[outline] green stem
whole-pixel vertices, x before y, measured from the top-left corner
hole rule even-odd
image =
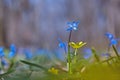
[[[118,58],[119,60],[120,58],[120,57],[116,48],[113,44],[112,46],[115,53]]]
[[[95,49],[93,47],[91,50],[94,56],[98,63],[100,61],[99,56],[97,54]]]
[[[74,58],[74,63],[78,62],[77,61],[77,50],[79,49],[75,49]]]
[[[71,60],[70,49],[69,43],[71,39],[71,37],[72,31],[70,31],[68,42],[68,51],[67,60],[68,58],[67,65],[68,63],[67,67],[68,65],[68,70],[69,74],[72,74],[71,64]]]

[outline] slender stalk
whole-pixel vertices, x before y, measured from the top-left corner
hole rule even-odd
[[[74,63],[78,62],[77,61],[77,53],[78,49],[75,49],[74,58]]]
[[[69,43],[71,39],[71,36],[72,32],[71,30],[69,35],[68,42],[68,51],[67,60],[68,58],[67,62],[68,66],[67,64],[68,68],[69,75],[70,74],[72,74],[71,63],[71,58],[70,51],[70,47]]]
[[[101,61],[100,60],[98,55],[97,54],[95,49],[93,47],[91,50],[97,62]]]
[[[116,48],[114,45],[112,45],[113,49],[114,50],[116,55],[118,58],[119,60],[120,58],[120,57]]]

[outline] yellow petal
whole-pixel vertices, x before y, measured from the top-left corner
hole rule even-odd
[[[75,48],[80,48],[86,44],[87,43],[85,43],[81,41],[81,42],[76,43],[72,42],[69,43],[69,44],[71,47],[77,49]]]
[[[74,48],[75,48],[76,44],[74,42],[70,42],[69,45]]]
[[[83,44],[82,40],[81,42],[77,43],[80,45]]]

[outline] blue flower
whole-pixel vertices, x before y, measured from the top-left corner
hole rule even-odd
[[[0,57],[3,57],[4,55],[4,48],[2,47],[0,47]]]
[[[74,22],[70,22],[66,23],[68,24],[68,28],[67,31],[77,30],[78,28],[78,26],[80,22],[78,21],[72,21]]]
[[[64,49],[66,54],[66,43],[64,42],[59,38],[58,40],[59,42],[59,47]]]
[[[10,47],[10,51],[8,56],[9,58],[13,58],[16,54],[16,46],[13,44],[11,44]]]
[[[25,48],[24,52],[26,59],[31,59],[33,55],[32,54],[30,50],[26,49]]]
[[[87,59],[91,57],[92,56],[92,52],[90,48],[86,48],[83,50],[84,54],[84,58]]]
[[[109,41],[109,46],[115,45],[118,44],[118,40],[120,39],[115,39],[113,35],[113,34],[107,32],[105,35],[107,37]]]

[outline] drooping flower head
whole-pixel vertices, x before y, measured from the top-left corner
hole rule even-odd
[[[81,42],[76,43],[72,42],[69,43],[69,44],[72,48],[77,49],[82,47],[87,43],[85,43],[81,41]]]
[[[79,26],[80,21],[74,21],[72,22],[68,22],[67,24],[68,26],[67,31],[77,30],[78,28],[78,24]]]
[[[104,34],[106,35],[105,36],[110,40],[114,38],[113,34],[112,34],[108,32]]]
[[[64,42],[59,38],[58,40],[59,42],[59,47],[64,49],[66,53],[66,43]]]
[[[113,36],[114,35],[108,32],[104,35],[107,37],[109,41],[109,46],[115,45],[118,44],[118,40],[120,39],[117,39]]]
[[[17,49],[16,51],[16,46],[13,44],[11,44],[10,47],[10,51],[8,56],[9,58],[13,58],[15,56]]]

